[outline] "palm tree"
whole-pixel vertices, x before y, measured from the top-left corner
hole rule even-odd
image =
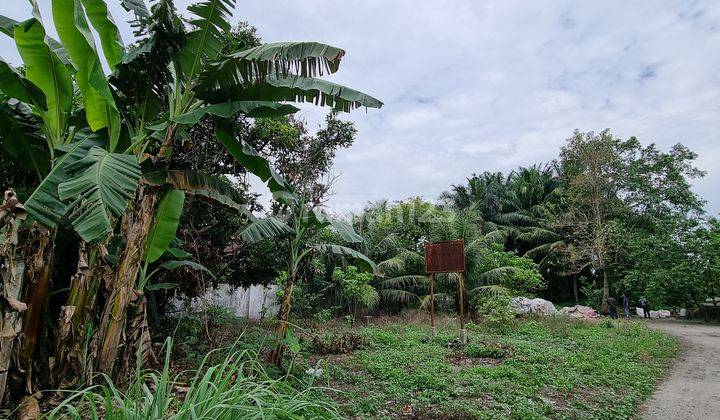
[[[466,270],[463,274],[465,284],[468,290],[466,297],[470,303],[479,295],[483,293],[495,293],[502,292],[508,294],[517,293],[538,288],[542,286],[541,278],[537,270],[537,266],[529,259],[519,257],[513,253],[503,251],[501,247],[489,240],[487,235],[483,235],[479,227],[480,213],[474,204],[466,208],[451,212],[447,224],[440,226],[432,240],[439,240],[462,239],[465,243]],[[439,292],[435,294],[435,298],[440,306],[458,303],[457,289],[461,278],[458,273],[435,275],[438,280]],[[423,305],[429,304],[429,296],[424,296]]]
[[[25,314],[25,348],[34,349],[39,335],[40,322],[47,306],[53,240],[58,222],[67,216],[83,242],[80,253],[87,266],[78,267],[60,324],[57,348],[91,340],[82,333],[90,320],[101,276],[107,276],[108,292],[93,341],[97,346],[94,364],[99,371],[114,374],[120,349],[130,358],[138,344],[124,342],[132,309],[144,311],[142,302],[135,301],[138,274],[142,265],[156,258],[172,241],[182,203],[180,190],[218,200],[253,218],[226,181],[197,172],[175,171],[169,164],[174,142],[187,139],[187,131],[204,117],[215,120],[217,140],[250,172],[259,176],[278,195],[291,189],[266,160],[234,135],[231,122],[235,116],[281,116],[296,112],[298,108],[278,101],[311,102],[347,112],[361,106],[379,108],[383,103],[368,95],[316,77],[337,71],[345,52],[337,47],[313,42],[272,43],[244,50],[224,51],[223,36],[230,29],[229,18],[236,0],[203,0],[187,8],[192,18],[184,23],[171,0],[158,0],[149,10],[141,0],[121,3],[135,15],[136,41],[126,48],[103,0],[52,0],[52,11],[59,42],[47,36],[37,5],[32,1],[33,17],[22,22],[0,17],[0,31],[14,39],[23,62],[23,72],[0,61],[0,90],[13,101],[1,123],[3,132],[22,134],[4,137],[3,146],[19,153],[43,181],[25,201],[28,217],[27,227],[40,227],[40,248],[33,251],[39,270],[27,270],[37,276],[27,297],[34,305]],[[125,244],[118,252],[112,274],[102,274],[108,266],[106,241],[117,232]],[[101,53],[112,73],[106,76],[101,63]],[[101,48],[96,47],[90,27],[98,34]],[[32,352],[23,362],[32,364]]]
[[[479,175],[473,174],[467,181],[467,185],[453,185],[450,191],[446,191],[441,194],[440,199],[446,206],[455,209],[466,209],[472,206],[477,214],[477,219],[481,232],[488,233],[497,230],[498,216],[502,215],[506,199],[507,189],[505,176],[500,172],[484,172]]]
[[[514,251],[540,261],[562,244],[561,236],[551,228],[552,211],[558,200],[561,184],[553,168],[548,165],[534,165],[526,168],[522,167],[514,171],[506,178],[500,173],[485,173],[468,178],[468,186],[454,185],[451,190],[443,193],[440,198],[451,208],[458,209],[474,208],[477,215],[479,225],[487,240],[503,243],[507,250]]]
[[[283,286],[283,297],[278,315],[277,339],[278,343],[268,357],[268,362],[281,365],[284,348],[284,340],[288,331],[288,323],[292,302],[293,289],[299,278],[299,272],[303,263],[316,254],[329,254],[345,258],[352,258],[360,269],[372,272],[377,272],[377,266],[371,259],[362,253],[348,246],[329,243],[314,243],[310,240],[319,229],[332,228],[347,245],[362,243],[362,238],[354,230],[350,224],[331,218],[308,205],[308,197],[304,188],[298,195],[288,193],[275,197],[289,207],[289,222],[285,222],[276,217],[269,217],[251,222],[241,230],[240,235],[243,240],[250,243],[254,243],[270,239],[287,241],[289,256],[288,276]]]

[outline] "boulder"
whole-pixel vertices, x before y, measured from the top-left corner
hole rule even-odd
[[[657,311],[650,311],[650,314],[651,318],[655,319],[670,318],[672,313],[668,310],[659,310]]]
[[[650,316],[652,319],[656,319],[669,318],[672,316],[670,311],[668,310],[660,310],[656,311],[652,310],[650,312]],[[644,313],[642,308],[637,306],[636,310],[636,314],[640,317],[644,317]]]
[[[587,306],[580,305],[576,305],[572,307],[563,307],[560,312],[574,318],[583,319],[591,319],[596,318],[600,315],[592,308]]]
[[[510,305],[518,314],[534,314],[542,316],[555,315],[559,313],[552,302],[539,298],[530,299],[523,297],[516,297],[510,300]]]

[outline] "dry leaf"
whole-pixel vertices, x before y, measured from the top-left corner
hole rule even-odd
[[[11,339],[15,337],[16,333],[15,329],[10,321],[6,319],[3,324],[2,328],[0,331],[0,338],[5,339]]]
[[[12,297],[5,297],[10,306],[13,311],[20,312],[27,310],[27,304],[16,299]]]
[[[32,396],[23,399],[20,404],[20,410],[18,416],[18,420],[37,420],[40,416],[40,408],[38,402],[36,398]]]

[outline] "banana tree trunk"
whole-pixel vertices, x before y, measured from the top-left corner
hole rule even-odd
[[[43,321],[48,311],[54,242],[56,230],[37,229],[31,243],[27,249],[26,266],[26,281],[27,287],[25,295],[27,306],[23,319],[23,331],[19,354],[19,366],[24,371],[26,392],[31,394],[48,384],[48,377],[47,373],[49,366],[47,357],[36,357],[43,356],[46,331]]]
[[[296,277],[296,273],[292,271],[285,286],[283,299],[281,305],[278,315],[279,324],[276,332],[278,343],[269,355],[267,361],[278,366],[281,365],[285,346],[284,341],[288,326],[289,312],[290,314],[292,299],[292,294]]]
[[[86,325],[90,322],[97,297],[98,289],[101,281],[110,271],[109,267],[96,264],[98,255],[98,247],[94,247],[87,251],[84,242],[79,246],[79,253],[77,270],[70,280],[70,291],[65,305],[61,307],[55,344],[55,368],[53,374],[56,384],[62,384],[70,368],[72,367],[73,375],[71,382],[89,376],[91,366],[87,366],[83,357],[85,352],[83,348],[89,340]]]
[[[22,308],[16,305],[0,312],[0,406],[2,406],[4,398],[13,350],[13,346],[16,340],[16,336],[21,332],[22,328],[18,313]],[[21,258],[15,258],[10,252],[8,257],[2,264],[0,271],[2,278],[3,295],[7,298],[13,298],[15,302],[19,302],[20,295],[22,290],[25,268],[25,264]]]
[[[103,312],[98,333],[97,342],[98,359],[96,365],[98,371],[112,376],[117,358],[123,344],[122,340],[128,319],[128,308],[133,299],[133,294],[145,249],[147,235],[151,225],[158,198],[158,190],[140,187],[137,193],[134,207],[127,215],[124,228],[126,243],[117,268]]]
[[[125,335],[127,342],[121,360],[118,377],[123,378],[134,368],[142,366],[148,363],[156,363],[157,359],[152,349],[152,345],[147,318],[147,300],[142,291],[134,290],[132,303],[129,309],[130,316],[126,328]]]

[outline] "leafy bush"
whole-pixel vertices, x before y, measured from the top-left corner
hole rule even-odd
[[[595,308],[599,308],[602,302],[602,288],[595,286],[592,282],[582,286],[581,289],[581,293],[585,296],[584,303],[586,305]]]
[[[491,295],[480,295],[475,301],[478,315],[482,317],[483,321],[493,328],[500,328],[512,322],[515,317],[515,313],[509,305],[509,297],[505,294],[495,294]]]
[[[166,345],[166,356],[162,372],[143,372],[137,371],[133,380],[125,391],[118,389],[109,378],[105,377],[105,384],[92,386],[72,393],[59,405],[48,414],[47,419],[71,418],[76,419],[186,419],[190,418],[223,419],[308,418],[329,419],[341,418],[335,404],[324,398],[320,390],[312,387],[296,388],[297,384],[288,379],[277,380],[270,378],[254,355],[247,351],[232,351],[221,364],[206,366],[207,357],[191,381],[188,388],[180,391],[176,385],[181,382],[179,377],[171,378],[169,366],[172,340],[168,338]]]
[[[349,305],[352,308],[353,314],[357,314],[358,307],[373,308],[379,303],[379,294],[370,283],[373,277],[371,273],[363,272],[359,271],[357,267],[353,266],[349,266],[344,270],[337,267],[333,272],[333,280],[341,286],[341,291],[343,298]]]
[[[293,288],[292,297],[292,312],[295,316],[302,317],[314,317],[314,316],[322,306],[321,302],[322,294],[311,291],[307,284],[302,282],[296,282]],[[276,283],[283,287],[289,277],[287,271],[282,271],[276,279]],[[278,300],[281,301],[284,295],[284,291],[281,287],[277,293]]]

